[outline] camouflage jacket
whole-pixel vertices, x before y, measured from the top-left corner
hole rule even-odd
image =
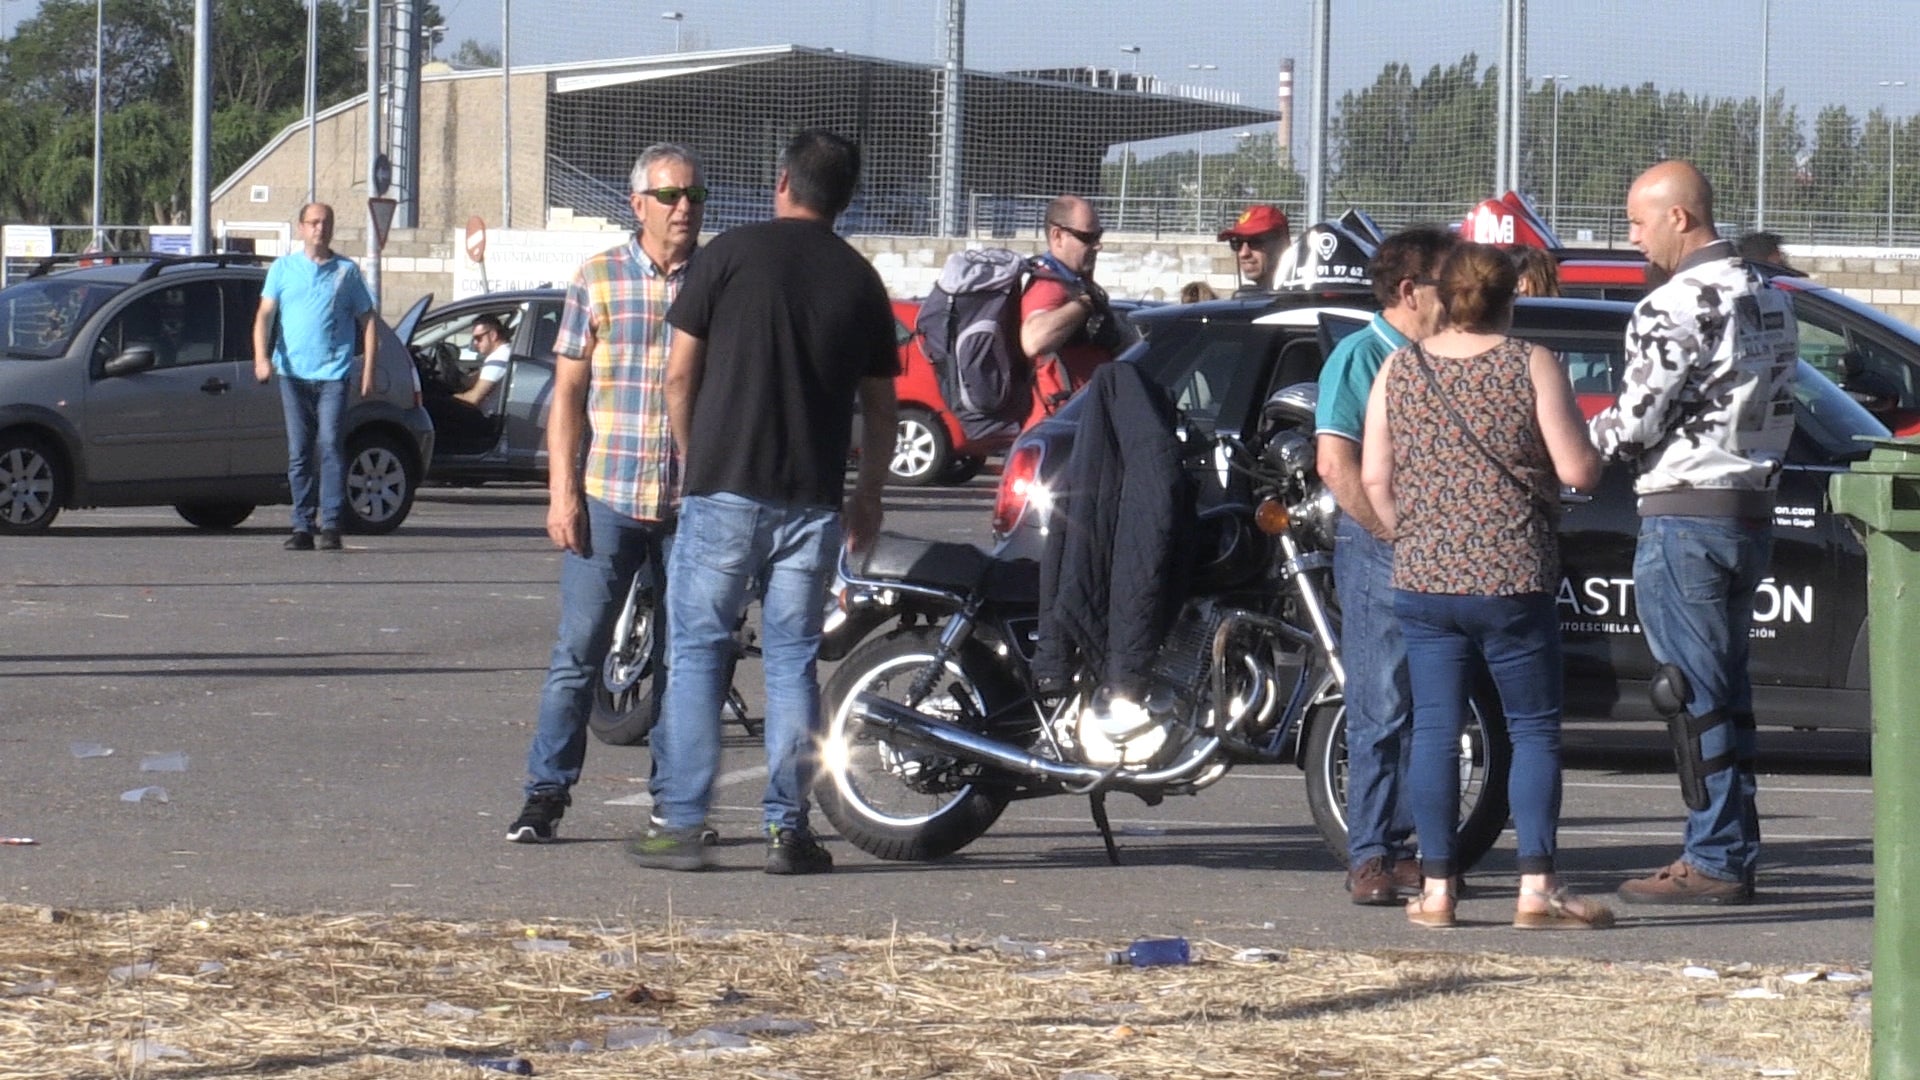
[[[1764,282],[1723,240],[1698,250],[1682,261],[1671,279],[1638,302],[1627,330],[1625,371],[1617,402],[1590,421],[1590,436],[1605,458],[1632,461],[1641,472],[1635,485],[1642,517],[1665,514],[1770,518],[1773,494],[1794,424],[1792,386],[1798,354],[1797,325],[1788,295]]]

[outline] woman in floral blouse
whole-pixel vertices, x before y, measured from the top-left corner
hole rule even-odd
[[[1498,688],[1513,750],[1509,790],[1521,879],[1514,926],[1529,929],[1590,929],[1612,925],[1612,913],[1604,904],[1567,894],[1556,884],[1554,860],[1561,795],[1560,726],[1564,686],[1555,592],[1560,575],[1556,522],[1561,484],[1584,490],[1598,482],[1602,463],[1588,440],[1567,376],[1549,350],[1508,336],[1517,276],[1511,258],[1493,246],[1463,243],[1441,264],[1435,284],[1448,317],[1445,329],[1390,356],[1372,387],[1363,442],[1363,479],[1371,504],[1394,535],[1394,599],[1406,638],[1415,713],[1408,781],[1425,879],[1423,895],[1407,905],[1410,922],[1427,927],[1454,926],[1459,742],[1470,681],[1482,660]]]

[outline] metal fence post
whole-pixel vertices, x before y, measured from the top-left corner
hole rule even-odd
[[[1920,653],[1920,517],[1920,439],[1877,440],[1870,458],[1831,478],[1830,489],[1834,510],[1863,524],[1867,556],[1872,694],[1872,755],[1875,780],[1872,1076],[1877,1080],[1915,1080],[1920,1077],[1920,997],[1914,994],[1914,976],[1920,972],[1920,935],[1913,934],[1910,909],[1920,914],[1920,849],[1913,844],[1912,827],[1920,808],[1920,673],[1911,659]]]

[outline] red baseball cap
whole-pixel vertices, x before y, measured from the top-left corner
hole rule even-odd
[[[1273,233],[1290,231],[1287,216],[1275,207],[1268,205],[1254,205],[1244,210],[1233,225],[1218,234],[1217,239],[1223,241],[1236,236],[1250,239]]]

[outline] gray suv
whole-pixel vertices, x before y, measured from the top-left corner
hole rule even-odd
[[[278,386],[257,384],[252,372],[252,327],[265,277],[265,260],[251,255],[161,256],[142,252],[86,255],[89,265],[54,270],[55,259],[0,292],[0,535],[46,531],[63,508],[171,504],[191,525],[211,529],[235,528],[260,504],[289,504],[285,431]],[[382,322],[373,396],[352,393],[345,422],[348,456],[348,531],[386,533],[405,521],[432,455],[434,434],[413,366],[392,330]]]

